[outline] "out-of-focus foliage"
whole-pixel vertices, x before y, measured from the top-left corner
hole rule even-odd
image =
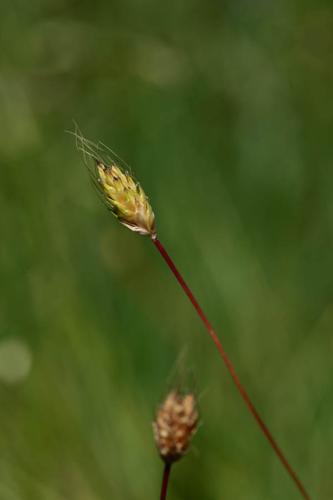
[[[158,498],[162,467],[153,442],[151,422],[156,405],[170,388],[170,373],[180,370],[199,393],[202,423],[194,442],[196,449],[174,468],[169,500],[279,500],[300,497],[249,416],[192,308],[148,239],[136,235],[117,224],[94,193],[72,137],[65,133],[76,119],[88,139],[104,141],[128,161],[152,201],[159,233],[211,318],[253,399],[297,471],[317,500],[333,498],[332,460],[333,438],[333,272],[332,268],[333,216],[333,104],[333,5],[331,1],[278,0],[136,1],[1,0],[0,75],[1,244],[0,249],[0,500],[145,500]]]

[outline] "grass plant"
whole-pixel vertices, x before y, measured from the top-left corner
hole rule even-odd
[[[84,138],[77,125],[74,134],[76,140],[77,148],[82,153],[92,181],[105,205],[122,224],[137,233],[148,236],[157,249],[192,304],[215,346],[248,410],[254,418],[264,436],[304,499],[310,500],[310,496],[306,489],[257,410],[244,386],[241,382],[233,365],[218,336],[197,300],[167,251],[157,236],[154,212],[147,197],[139,183],[135,180],[128,165],[109,148],[104,144],[100,142],[96,144]],[[170,471],[167,467],[164,472],[164,479],[162,489],[166,490]]]

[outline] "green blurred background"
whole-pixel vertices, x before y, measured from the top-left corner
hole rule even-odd
[[[173,469],[169,500],[292,500],[301,498],[247,412],[213,346],[187,300],[151,243],[117,224],[95,195],[72,137],[65,133],[75,118],[88,139],[102,140],[127,160],[149,195],[157,217],[159,236],[173,256],[213,322],[252,397],[292,464],[316,499],[333,499],[332,459],[333,445],[333,282],[332,259],[333,223],[333,140],[333,3],[329,0],[227,0],[129,1],[1,0],[0,125],[1,186],[0,191],[1,244],[0,249],[1,302],[0,309],[0,500],[143,500],[158,499],[162,467],[153,443],[151,423],[156,406],[170,387],[170,376],[188,379],[200,398],[202,424],[190,454]]]

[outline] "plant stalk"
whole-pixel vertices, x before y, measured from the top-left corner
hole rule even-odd
[[[252,416],[254,417],[258,425],[286,471],[295,484],[304,499],[310,500],[310,496],[295,472],[291,466],[280,448],[254,406],[247,392],[241,383],[235,370],[233,365],[216,333],[192,292],[180,273],[166,250],[162,244],[157,238],[151,237],[152,241],[172,272],[189,299],[203,323],[208,333],[212,339],[218,351],[230,374],[232,379]],[[161,500],[166,497],[161,496]]]
[[[171,463],[166,462],[164,466],[163,476],[162,483],[161,491],[160,500],[166,500],[169,481],[171,468]]]

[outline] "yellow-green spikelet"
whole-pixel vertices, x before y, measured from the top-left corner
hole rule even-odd
[[[96,167],[99,186],[107,205],[122,224],[130,229],[143,235],[148,235],[152,237],[156,236],[155,223],[155,217],[147,197],[141,187],[128,172],[123,172],[115,163],[108,167],[102,161],[96,161]]]

